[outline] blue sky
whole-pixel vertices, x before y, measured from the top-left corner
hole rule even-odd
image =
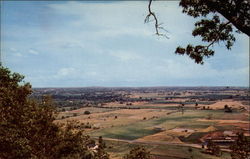
[[[174,54],[175,48],[180,45],[185,47],[188,43],[199,44],[200,38],[194,38],[191,34],[196,19],[183,14],[176,1],[167,1],[153,2],[152,8],[156,13],[159,20],[168,31],[168,39],[154,35],[154,28],[153,23],[144,24],[144,19],[147,13],[147,1],[110,1],[106,2],[56,1],[20,1],[6,1],[2,3],[1,14],[1,48],[3,65],[10,68],[11,70],[25,75],[25,81],[30,82],[35,87],[73,87],[96,86],[248,86],[249,80],[249,38],[243,34],[236,34],[237,40],[231,51],[226,50],[223,44],[215,46],[216,55],[206,60],[204,65],[198,65],[192,60],[187,57]]]

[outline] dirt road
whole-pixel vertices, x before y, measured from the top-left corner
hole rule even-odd
[[[179,143],[175,143],[163,141],[145,141],[129,140],[119,139],[107,138],[103,137],[104,140],[111,141],[124,142],[134,144],[141,144],[150,145],[148,144],[153,145],[171,145],[184,146],[197,148],[201,148],[203,147],[199,144],[195,144]],[[97,137],[96,138],[97,140]]]

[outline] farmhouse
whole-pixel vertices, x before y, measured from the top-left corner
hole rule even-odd
[[[222,146],[229,146],[234,143],[237,138],[237,134],[232,131],[224,131],[221,135],[217,136],[207,136],[209,137],[205,138],[204,143],[204,145],[207,145],[208,141],[211,141],[217,145]]]

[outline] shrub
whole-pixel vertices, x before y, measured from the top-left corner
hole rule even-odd
[[[220,147],[213,142],[214,141],[209,140],[207,146],[207,151],[212,154],[217,156],[221,156],[221,152]]]
[[[232,159],[246,159],[250,157],[250,142],[247,138],[243,133],[238,133],[238,137],[236,141],[235,141],[233,145],[230,146],[231,151],[231,155]]]
[[[151,159],[150,152],[148,150],[147,151],[145,147],[141,146],[135,146],[137,147],[132,148],[129,153],[124,156],[123,159]]]
[[[90,111],[86,111],[88,110],[84,111],[84,114],[87,115],[91,114]]]
[[[208,120],[211,120],[213,116],[213,114],[208,114],[207,117]]]
[[[189,146],[188,150],[190,153],[194,150],[190,147]]]

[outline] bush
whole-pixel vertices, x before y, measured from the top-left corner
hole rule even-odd
[[[232,113],[232,108],[227,105],[225,105],[224,108],[224,112],[228,113]]]
[[[243,133],[238,133],[238,137],[236,141],[235,141],[233,145],[230,146],[231,151],[231,155],[232,159],[246,159],[250,157],[250,142],[247,138]]]
[[[124,156],[123,159],[151,159],[150,152],[148,150],[147,151],[145,147],[141,146],[135,146],[137,147],[132,148],[129,153]]]
[[[64,112],[67,110],[64,108],[63,107],[61,111]]]
[[[84,114],[87,115],[91,114],[90,111],[84,111]]]
[[[189,146],[188,150],[190,153],[194,150],[190,147]]]
[[[207,117],[208,120],[211,120],[213,118],[213,114],[208,114]]]
[[[213,142],[214,141],[209,140],[207,146],[207,151],[212,154],[217,156],[221,156],[221,152],[220,147]]]
[[[224,109],[228,109],[228,105],[226,105],[228,104],[224,105]]]

